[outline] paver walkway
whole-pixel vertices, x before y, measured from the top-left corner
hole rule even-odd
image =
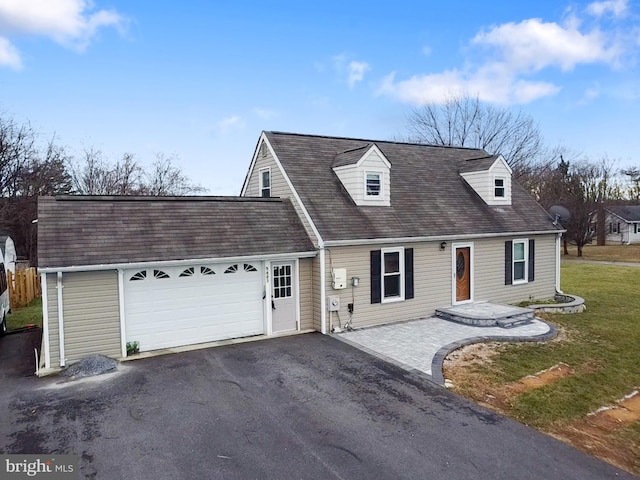
[[[434,317],[336,334],[335,337],[377,356],[411,370],[417,370],[431,376],[436,383],[442,383],[441,363],[446,353],[461,345],[480,340],[505,340],[522,341],[538,339],[543,340],[553,337],[554,331],[550,325],[537,319],[528,324],[508,329],[497,327],[482,327],[460,324]]]

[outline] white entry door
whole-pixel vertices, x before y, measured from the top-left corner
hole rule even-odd
[[[124,285],[126,337],[127,342],[139,342],[140,351],[145,351],[261,334],[265,334],[262,262],[235,262],[222,264],[204,264],[176,267],[163,267],[128,270],[124,271]]]
[[[297,296],[294,266],[294,262],[286,262],[282,263],[272,263],[272,331],[276,333],[289,331],[293,331],[297,329],[296,314],[296,300]]]

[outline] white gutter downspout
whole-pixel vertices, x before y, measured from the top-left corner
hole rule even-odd
[[[45,368],[48,369],[51,367],[49,338],[49,326],[48,303],[47,280],[47,274],[43,274],[41,277],[42,303],[43,305],[43,336],[44,350]]]
[[[320,301],[321,319],[321,334],[327,334],[326,315],[326,284],[325,277],[326,273],[325,268],[325,252],[324,245],[320,244],[320,278],[321,282],[320,287],[320,294],[321,296]]]
[[[126,359],[127,353],[126,342],[125,319],[125,310],[124,287],[124,270],[118,268],[118,283],[119,303],[120,325],[121,347],[121,356]]]
[[[58,311],[59,335],[59,343],[60,363],[60,367],[64,367],[65,365],[64,333],[63,292],[62,272],[57,272],[57,289]]]
[[[560,273],[561,251],[561,234],[557,234],[555,241],[555,272],[556,282],[555,288],[557,293],[562,293],[560,289]]]

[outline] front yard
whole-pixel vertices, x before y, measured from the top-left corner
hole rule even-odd
[[[613,245],[599,246],[592,244],[586,245],[583,249],[583,255],[582,259],[587,260],[622,262],[629,262],[640,263],[640,244],[622,245]],[[562,255],[563,260],[570,260],[577,259],[577,248],[574,246],[568,246],[569,255]]]
[[[555,340],[541,344],[490,344],[471,346],[452,353],[445,363],[444,377],[451,381],[456,392],[561,439],[636,474],[640,474],[640,395],[618,403],[640,387],[640,297],[637,292],[640,281],[640,268],[566,262],[562,268],[563,290],[586,298],[587,312],[574,315],[541,315],[557,325],[560,333]]]

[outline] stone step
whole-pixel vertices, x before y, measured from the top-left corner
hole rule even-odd
[[[487,327],[498,326],[502,328],[511,328],[529,323],[535,318],[535,314],[533,310],[519,308],[513,312],[504,312],[504,315],[485,315],[474,312],[464,312],[459,309],[451,308],[436,309],[436,316],[446,320],[469,325],[481,327]]]

